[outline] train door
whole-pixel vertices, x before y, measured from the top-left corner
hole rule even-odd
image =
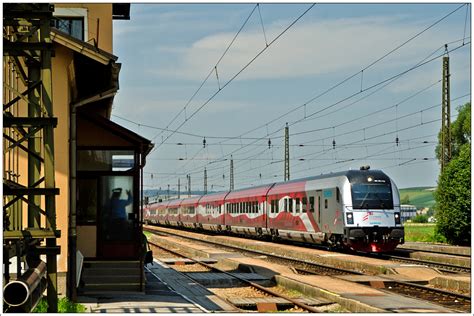
[[[315,219],[318,226],[321,231],[322,231],[321,212],[321,204],[322,192],[323,191],[319,190],[317,192],[316,190],[315,203]]]

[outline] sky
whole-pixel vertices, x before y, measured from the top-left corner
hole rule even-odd
[[[112,120],[152,140],[156,148],[148,155],[144,173],[144,189],[177,189],[178,177],[184,192],[189,173],[193,190],[203,190],[206,167],[208,190],[219,191],[229,189],[231,156],[234,164],[234,185],[236,189],[284,180],[284,128],[288,122],[290,151],[290,178],[294,179],[357,168],[363,165],[382,170],[390,176],[400,188],[436,185],[440,167],[434,153],[441,124],[442,61],[447,43],[450,66],[450,90],[452,122],[456,117],[456,107],[470,101],[471,47],[471,9],[460,3],[438,4],[321,4],[302,3],[296,4],[140,4],[132,3],[130,21],[114,21],[114,53],[122,64],[120,76],[120,89],[114,101]]]

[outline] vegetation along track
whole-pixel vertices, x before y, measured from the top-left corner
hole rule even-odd
[[[149,244],[155,247],[163,250],[176,256],[190,260],[193,262],[203,266],[209,270],[228,275],[238,280],[242,283],[256,290],[257,291],[262,292],[269,296],[281,298],[288,301],[296,307],[296,311],[300,312],[305,311],[313,313],[319,313],[320,311],[315,308],[305,304],[299,301],[288,297],[282,294],[278,293],[260,285],[242,278],[230,273],[217,268],[213,266],[198,260],[194,259],[179,252],[169,249],[164,248],[164,247],[157,244],[149,241]]]

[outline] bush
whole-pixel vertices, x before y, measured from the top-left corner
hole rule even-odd
[[[426,215],[419,214],[417,215],[412,218],[411,217],[411,222],[416,223],[427,223],[428,221],[428,216]]]
[[[437,224],[436,229],[437,233],[443,235],[449,243],[459,245],[470,245],[471,237],[471,151],[469,143],[462,146],[458,157],[452,159],[440,176],[437,190],[435,194],[437,212],[436,213]]]
[[[86,312],[86,308],[84,305],[76,303],[71,302],[68,298],[65,297],[58,300],[58,312],[61,313],[81,313]],[[43,297],[33,311],[35,313],[47,313],[48,304],[46,299],[47,298]]]

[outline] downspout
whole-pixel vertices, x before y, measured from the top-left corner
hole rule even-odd
[[[143,174],[144,162],[145,158],[143,154],[142,146],[140,146],[140,208],[138,216],[139,224],[139,230],[140,234],[139,238],[141,247],[143,244],[142,239],[143,241],[143,214],[142,216],[143,208]],[[140,289],[145,292],[144,283],[144,258],[143,251],[140,257]],[[146,251],[146,248],[143,250]]]
[[[77,180],[77,172],[76,163],[77,159],[76,155],[77,143],[77,131],[76,108],[75,104],[71,104],[70,111],[71,109],[70,124],[70,176],[69,207],[70,211],[69,218],[69,230],[68,228],[69,236],[69,261],[68,265],[69,269],[69,284],[68,288],[69,294],[68,296],[72,302],[76,302],[77,300],[76,260],[77,244],[76,208]]]

